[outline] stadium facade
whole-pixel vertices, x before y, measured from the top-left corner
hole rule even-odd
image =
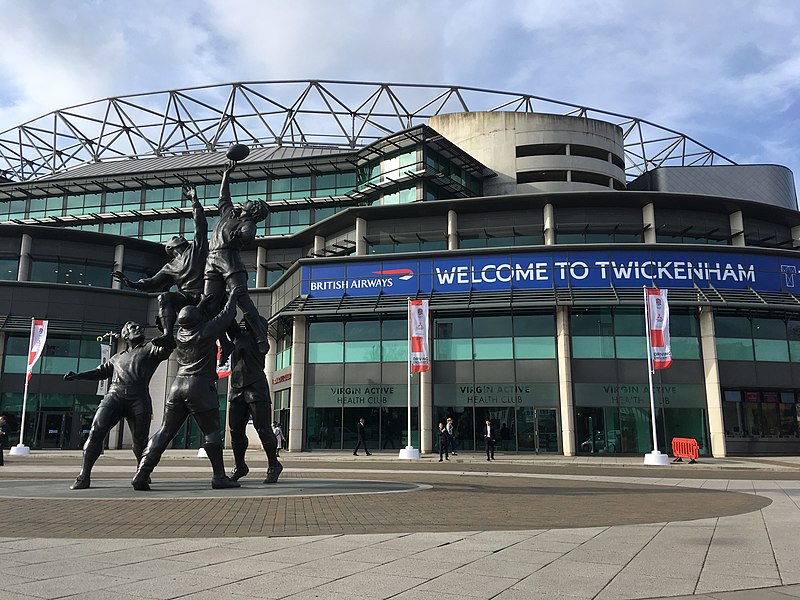
[[[482,449],[481,424],[489,417],[500,427],[500,452],[639,454],[653,450],[643,310],[643,286],[669,289],[674,364],[654,376],[658,446],[666,452],[673,437],[696,437],[704,455],[800,453],[800,221],[792,172],[778,165],[739,165],[684,135],[639,119],[529,96],[468,88],[336,82],[299,81],[235,84],[110,99],[59,111],[0,134],[0,354],[0,411],[9,417],[14,442],[18,439],[30,318],[49,319],[49,341],[29,386],[24,442],[35,448],[79,448],[99,397],[92,382],[62,382],[63,372],[89,369],[100,361],[98,337],[130,320],[147,323],[152,336],[157,305],[153,295],[120,288],[110,272],[120,269],[133,279],[153,274],[168,259],[161,244],[176,234],[192,235],[191,208],[180,199],[183,185],[195,185],[213,225],[225,147],[235,141],[253,147],[230,187],[235,202],[265,197],[273,212],[246,257],[254,301],[269,322],[271,347],[266,367],[272,386],[275,420],[282,422],[293,451],[352,448],[358,418],[365,417],[374,447],[397,450],[407,443],[407,298],[430,298],[432,369],[412,382],[412,442],[429,453],[436,423],[454,416],[461,450]],[[175,367],[170,360],[153,379],[156,422]],[[197,434],[190,425],[175,442],[182,447],[197,447]],[[127,433],[118,430],[109,443],[125,446]],[[219,406],[226,407],[223,379]]]

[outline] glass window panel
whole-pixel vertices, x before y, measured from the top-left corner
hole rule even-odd
[[[752,334],[753,338],[769,339],[776,340],[785,340],[787,335],[786,330],[786,325],[784,320],[764,318],[754,318],[752,322]]]
[[[572,354],[573,358],[614,358],[614,338],[610,336],[605,337],[595,336],[573,336],[571,337],[572,347]]]
[[[345,345],[345,358],[346,362],[380,362],[380,351],[381,347],[379,341],[365,341],[361,342],[357,341],[348,341]]]
[[[434,341],[434,360],[473,360],[472,345],[472,339],[438,339]]]
[[[329,174],[321,174],[316,176],[316,189],[321,190],[336,189],[336,173],[331,173]]]
[[[408,336],[408,324],[406,320],[401,320],[384,320],[382,323],[382,338],[385,340],[389,339],[394,340],[406,340]]]
[[[646,346],[646,340],[644,336],[641,336],[618,336],[615,338],[616,344],[616,357],[622,359],[647,359]]]
[[[513,358],[513,345],[511,337],[499,338],[477,338],[473,340],[474,352],[474,356],[475,360],[499,359],[509,359]]]
[[[417,191],[415,187],[404,189],[399,191],[399,203],[411,203],[417,201]]]
[[[285,192],[289,192],[291,189],[291,180],[290,176],[285,178],[276,178],[272,180],[272,193]]]
[[[309,342],[308,347],[309,363],[341,363],[343,360],[343,352],[344,344],[341,342]]]
[[[790,340],[789,342],[790,354],[792,362],[800,362],[800,341]]]
[[[505,247],[514,245],[514,239],[512,235],[507,237],[490,237],[486,239],[486,247]]]
[[[645,331],[644,326],[644,310],[639,310],[617,309],[614,314],[614,334],[620,335],[644,336]]]
[[[519,337],[522,336],[540,336],[544,335],[555,336],[555,320],[553,314],[543,314],[541,315],[514,315],[513,320],[514,334]]]
[[[719,360],[753,360],[753,341],[749,338],[722,338],[718,337],[716,341],[717,354]]]
[[[406,362],[408,359],[408,342],[405,340],[388,340],[384,339],[382,343],[382,358],[383,362]]]
[[[674,359],[700,359],[700,347],[699,340],[695,337],[681,337],[671,336],[670,342],[672,353]]]
[[[124,193],[121,191],[114,192],[106,192],[105,197],[105,204],[104,204],[106,208],[121,206],[124,201]]]
[[[447,250],[447,243],[444,239],[440,241],[424,241],[420,242],[419,247],[420,251],[426,251]]]
[[[555,341],[553,337],[516,337],[514,340],[514,350],[516,359],[551,359],[556,357],[556,352]]]
[[[669,324],[670,328],[670,332],[672,336],[689,337],[697,337],[699,333],[698,321],[695,313],[687,314],[675,311],[671,311]]]
[[[309,342],[334,341],[342,341],[344,337],[343,323],[339,322],[312,322],[309,326]]]
[[[126,222],[121,224],[120,233],[121,235],[131,237],[138,237],[139,231],[139,222]]]
[[[435,337],[440,339],[463,338],[472,338],[472,320],[468,317],[453,317],[444,319],[436,319],[435,324]]]
[[[348,321],[345,325],[345,338],[348,342],[352,340],[380,340],[380,321],[375,321]]]
[[[612,319],[610,309],[589,309],[583,310],[577,309],[573,309],[571,316],[570,334],[574,336],[584,336],[591,335],[598,336],[611,335],[612,331]]]
[[[16,281],[18,273],[18,259],[0,259],[0,280],[7,281]]]
[[[477,338],[486,337],[510,337],[512,334],[512,319],[509,314],[504,316],[498,316],[476,317],[473,320],[473,336]]]
[[[753,341],[755,349],[755,359],[758,361],[783,362],[789,362],[789,352],[786,340],[755,339]]]
[[[736,338],[751,338],[751,324],[749,318],[742,316],[737,316],[715,315],[715,331],[717,338],[725,337]]]

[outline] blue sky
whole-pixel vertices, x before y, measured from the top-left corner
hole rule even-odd
[[[669,0],[303,0],[182,0],[129,2],[105,0],[0,0],[0,40],[0,132],[57,109],[112,96],[237,81],[264,81],[278,79],[322,79],[451,84],[527,93],[643,118],[690,136],[740,163],[783,163],[800,176],[800,3],[795,0]]]

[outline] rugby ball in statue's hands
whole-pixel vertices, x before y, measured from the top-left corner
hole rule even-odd
[[[250,151],[249,147],[243,144],[233,143],[228,149],[226,153],[226,157],[230,160],[236,162],[240,161],[244,159],[249,155]]]

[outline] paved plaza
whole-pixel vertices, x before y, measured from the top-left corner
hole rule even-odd
[[[243,599],[247,598],[424,600],[566,598],[800,598],[800,459],[792,457],[755,459],[701,459],[701,464],[643,467],[639,458],[501,455],[491,464],[481,454],[461,455],[446,463],[427,457],[415,462],[399,461],[394,453],[355,458],[350,453],[283,453],[285,471],[275,487],[261,484],[266,466],[252,451],[251,472],[239,490],[211,490],[208,462],[188,452],[170,451],[153,474],[152,492],[134,492],[128,482],[135,468],[130,451],[107,451],[96,466],[91,490],[69,491],[81,458],[76,452],[36,452],[28,457],[9,457],[0,471],[0,587],[3,600],[54,598],[152,598]]]

